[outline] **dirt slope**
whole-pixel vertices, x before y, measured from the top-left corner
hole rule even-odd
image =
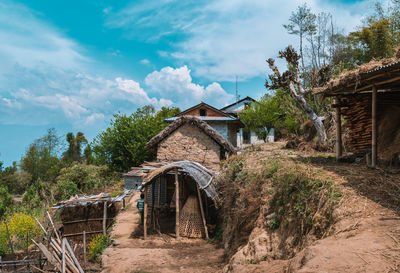
[[[381,170],[372,170],[367,168],[362,164],[352,164],[336,163],[331,154],[306,154],[291,150],[283,150],[281,144],[274,145],[262,146],[257,150],[246,155],[246,159],[254,167],[261,166],[260,161],[266,158],[287,158],[308,164],[331,179],[341,190],[343,197],[334,212],[335,221],[329,233],[322,239],[306,243],[305,247],[291,258],[286,260],[271,259],[270,253],[272,246],[274,234],[259,226],[254,229],[249,238],[249,242],[240,248],[224,268],[224,272],[301,272],[305,273],[318,272],[400,272],[400,230],[399,203],[400,175],[390,174]]]
[[[136,207],[136,202],[138,195],[131,198],[130,207],[118,215],[113,231],[111,235],[115,241],[114,245],[108,248],[103,252],[102,259],[103,273],[144,272],[192,272],[219,272],[222,267],[222,259],[223,249],[215,249],[215,246],[202,240],[192,240],[184,239],[177,241],[173,238],[167,235],[161,236],[152,236],[147,240],[132,238],[131,235],[139,223],[138,213]]]

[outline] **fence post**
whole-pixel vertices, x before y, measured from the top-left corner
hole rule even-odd
[[[86,255],[86,232],[84,229],[83,234],[83,247],[84,263],[84,270],[86,273],[86,258],[87,260]]]

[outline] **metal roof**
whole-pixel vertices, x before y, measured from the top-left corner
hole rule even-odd
[[[174,169],[178,169],[181,173],[183,172],[192,177],[197,184],[198,184],[200,189],[205,191],[208,197],[210,197],[214,202],[218,202],[219,198],[214,184],[214,176],[216,173],[208,169],[202,165],[196,162],[190,161],[185,160],[171,163],[167,163],[160,167],[152,170],[144,179],[142,185],[138,188],[141,190],[147,185],[153,183],[158,177],[167,173]]]

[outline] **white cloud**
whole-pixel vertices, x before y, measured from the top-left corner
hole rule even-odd
[[[8,1],[2,1],[0,4],[0,41],[0,57],[2,61],[0,65],[0,72],[10,71],[8,70],[16,64],[31,68],[40,63],[48,64],[56,67],[66,69],[75,69],[82,66],[82,63],[89,61],[80,52],[79,46],[72,40],[65,37],[58,31],[33,15],[35,13],[22,5],[13,3]]]
[[[218,83],[214,82],[205,87],[201,85],[193,83],[190,70],[186,65],[179,68],[165,67],[159,71],[155,71],[146,76],[145,81],[146,85],[153,91],[158,93],[164,98],[174,101],[178,106],[185,107],[204,101],[216,106],[223,106],[232,101],[233,96],[227,93]]]
[[[140,59],[140,63],[144,65],[150,65],[150,61],[147,59],[142,59],[141,61]]]
[[[9,99],[7,98],[1,98],[0,102],[2,102],[0,103],[6,106],[6,107],[11,108],[21,109],[22,107],[21,103],[17,102],[19,101]]]
[[[86,118],[85,124],[87,125],[91,125],[97,122],[105,121],[104,120],[104,116],[105,118],[104,114],[100,113],[94,113],[92,114]]]
[[[305,2],[304,0],[257,0],[253,1],[239,0],[232,0],[200,1],[194,2],[166,0],[156,1],[134,1],[128,7],[110,14],[107,18],[106,25],[111,28],[124,28],[127,36],[132,38],[152,41],[175,34],[169,42],[173,45],[173,49],[167,52],[165,50],[160,52],[160,56],[169,57],[186,64],[193,68],[194,75],[203,77],[212,80],[234,81],[236,75],[243,79],[264,75],[267,69],[266,58],[277,56],[278,52],[289,44],[298,45],[297,38],[287,34],[282,25],[287,23],[292,11]],[[360,19],[371,6],[374,0],[358,1],[352,4],[343,4],[319,0],[310,0],[306,3],[317,13],[323,11],[332,13],[338,26],[348,31],[360,24]],[[180,39],[175,39],[177,33]]]

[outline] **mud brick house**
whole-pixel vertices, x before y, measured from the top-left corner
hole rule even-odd
[[[157,161],[162,162],[172,162],[186,160],[197,162],[212,170],[219,170],[220,164],[220,160],[226,159],[230,155],[236,153],[232,144],[216,130],[204,121],[196,117],[184,115],[176,118],[173,122],[157,135],[150,140],[146,146],[157,149]]]
[[[344,138],[346,146],[346,151],[354,154],[358,156],[366,156],[368,162],[372,167],[376,166],[378,160],[383,163],[386,162],[390,164],[399,163],[400,147],[400,53],[398,50],[396,57],[368,63],[362,65],[357,69],[348,72],[330,81],[323,87],[316,89],[315,93],[334,98],[334,102],[332,105],[336,110],[336,155],[338,159],[342,157],[342,142],[343,136],[342,131],[342,127],[346,128],[348,132]],[[342,116],[345,122],[342,126]]]
[[[164,121],[168,122],[172,122],[176,120],[181,117],[186,116],[195,117],[205,122],[222,135],[226,139],[235,147],[237,146],[237,132],[245,126],[238,118],[213,107],[203,102],[200,103],[180,113],[174,117],[168,118]]]

